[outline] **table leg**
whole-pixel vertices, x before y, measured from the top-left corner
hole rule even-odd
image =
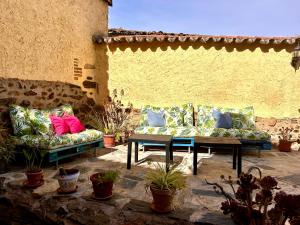
[[[242,153],[241,148],[239,145],[237,148],[238,165],[237,173],[238,177],[239,177],[242,171]]]
[[[193,175],[197,175],[197,153],[198,149],[196,145],[194,146],[193,157]]]
[[[135,163],[139,162],[138,161],[138,142],[135,142]]]
[[[233,146],[233,169],[236,169],[236,161],[237,151],[237,147],[235,146]]]
[[[131,167],[131,156],[132,146],[132,142],[130,141],[128,141],[128,148],[127,163],[127,169],[130,169]]]
[[[170,170],[169,169],[170,161],[170,143],[166,144],[165,146],[166,150],[165,148],[166,154],[166,171]]]

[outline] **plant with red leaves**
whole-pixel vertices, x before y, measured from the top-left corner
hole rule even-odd
[[[275,193],[276,190],[280,189],[277,182],[274,177],[268,176],[262,177],[261,170],[257,167],[251,167],[247,173],[242,173],[238,180],[235,183],[230,176],[226,179],[222,174],[221,179],[223,183],[229,184],[233,192],[233,195],[226,192],[220,184],[206,181],[208,185],[213,185],[215,191],[225,197],[226,201],[221,203],[221,209],[225,215],[230,214],[234,222],[239,225],[284,225],[288,220],[291,225],[300,225],[300,195],[295,195],[287,194],[282,191]],[[259,176],[257,177],[252,174],[254,170],[258,170]],[[235,184],[239,186],[235,189]]]

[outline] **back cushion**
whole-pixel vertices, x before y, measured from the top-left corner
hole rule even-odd
[[[183,126],[193,126],[194,124],[194,111],[193,104],[191,103],[186,104],[182,105],[183,121]]]
[[[209,129],[213,129],[215,126],[216,122],[213,116],[213,111],[216,110],[222,113],[229,112],[231,113],[232,121],[232,128],[239,129],[255,129],[255,122],[254,109],[252,106],[241,109],[225,108],[209,106],[206,106],[198,105],[197,114],[198,112],[197,119],[197,126],[199,127],[203,127]]]
[[[143,106],[141,110],[141,118],[140,125],[143,126],[149,126],[149,123],[147,118],[147,114],[148,110],[150,110],[157,113],[164,110],[166,122],[166,126],[169,127],[183,126],[183,115],[182,110],[181,108],[176,106],[172,107],[158,107],[147,105],[145,106]]]
[[[9,110],[11,120],[14,133],[14,135],[18,136],[29,135],[33,134],[33,132],[29,118],[27,109],[23,107],[15,105],[10,105]]]
[[[32,127],[37,135],[45,135],[49,134],[52,130],[51,131],[52,126],[50,118],[49,119],[50,112],[51,111],[47,110],[29,109],[28,110],[29,120],[30,120]]]
[[[153,110],[148,110],[147,115],[147,119],[150,126],[155,127],[165,127],[166,123],[165,118],[164,111],[156,112],[158,113],[151,111]]]
[[[165,111],[166,127],[174,127],[183,126],[184,123],[183,118],[182,108],[176,106],[174,107],[167,107],[166,106]]]
[[[67,104],[63,105],[62,105],[56,108],[50,110],[51,115],[53,115],[61,117],[64,115],[68,115],[73,116],[74,114],[73,110],[71,105]]]

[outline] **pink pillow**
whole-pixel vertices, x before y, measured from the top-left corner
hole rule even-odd
[[[69,132],[70,131],[69,127],[62,117],[54,116],[50,116],[50,119],[52,124],[54,128],[55,134],[59,136],[63,135],[64,134]]]
[[[64,116],[63,118],[65,122],[68,126],[70,130],[70,131],[73,135],[73,133],[78,133],[85,130],[85,127],[84,126],[77,117],[73,116]]]

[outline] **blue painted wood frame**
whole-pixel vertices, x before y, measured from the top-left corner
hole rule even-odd
[[[51,162],[56,162],[56,166],[58,167],[58,162],[59,160],[67,158],[84,153],[90,150],[94,150],[94,151],[96,155],[96,148],[99,148],[103,147],[103,139],[99,139],[94,141],[89,142],[85,142],[85,143],[68,146],[63,147],[54,149],[48,151],[48,160],[51,164]]]
[[[181,137],[173,137],[172,142],[173,140],[173,147],[190,147],[188,148],[194,147],[194,137],[185,137],[187,138]],[[164,146],[161,144],[157,144],[149,143],[143,142],[145,143],[138,143],[144,146]],[[187,143],[188,142],[190,143]]]

